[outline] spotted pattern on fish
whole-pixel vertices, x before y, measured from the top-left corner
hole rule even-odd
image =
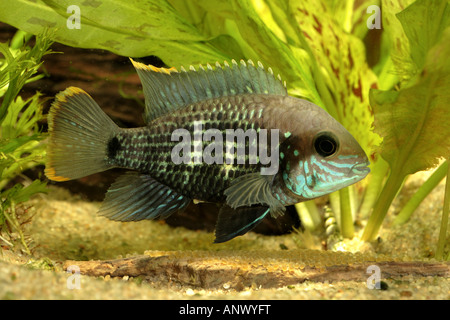
[[[192,198],[215,202],[224,200],[223,192],[230,184],[230,180],[238,176],[259,171],[260,166],[249,166],[249,153],[245,154],[245,164],[227,165],[225,160],[222,165],[210,165],[203,162],[196,164],[183,164],[175,165],[171,159],[171,153],[178,141],[171,141],[172,132],[178,129],[186,129],[193,135],[195,121],[202,121],[202,135],[211,128],[217,128],[222,133],[224,142],[226,142],[226,129],[240,129],[246,131],[253,128],[257,133],[262,125],[262,112],[264,108],[264,98],[255,99],[255,96],[245,95],[212,99],[200,104],[188,106],[175,115],[167,115],[151,123],[147,127],[124,130],[116,136],[120,148],[114,158],[109,159],[111,165],[133,169],[149,174],[157,180],[162,181],[174,190]],[[235,141],[233,158],[236,163],[238,146]],[[209,141],[202,141],[202,150],[208,145]],[[228,156],[224,144],[223,155],[226,160]],[[193,151],[190,156],[192,158],[196,155]],[[248,150],[248,139],[245,144]]]

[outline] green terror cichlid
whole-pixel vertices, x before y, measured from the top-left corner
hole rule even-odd
[[[285,206],[319,197],[357,182],[368,174],[368,158],[356,140],[345,128],[322,109],[311,102],[289,96],[283,82],[260,64],[254,65],[252,61],[220,65],[177,70],[148,66],[131,60],[141,78],[145,99],[145,127],[128,129],[118,127],[86,92],[73,86],[57,94],[48,116],[50,134],[47,152],[46,176],[51,180],[62,181],[79,178],[115,167],[131,169],[110,186],[100,210],[100,214],[117,221],[136,221],[144,219],[165,218],[196,200],[221,204],[215,234],[215,242],[224,242],[252,230],[268,213],[275,217],[284,213]]]

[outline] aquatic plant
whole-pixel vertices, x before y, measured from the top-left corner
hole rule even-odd
[[[22,216],[23,220],[19,219],[16,209],[21,203],[26,201],[34,194],[46,191],[46,183],[38,179],[31,182],[15,182],[14,179],[25,170],[43,163],[45,152],[44,145],[39,142],[43,137],[38,128],[38,122],[43,119],[42,110],[43,101],[39,92],[25,100],[18,95],[23,86],[27,83],[42,78],[43,75],[35,75],[40,67],[42,55],[46,55],[52,42],[47,35],[37,37],[35,45],[31,47],[25,45],[32,35],[19,31],[9,44],[0,42],[0,53],[4,56],[0,61],[0,97],[2,101],[0,111],[0,238],[6,243],[12,245],[12,233],[17,233],[25,251],[29,251],[21,225],[26,221],[26,217]]]
[[[350,238],[354,235],[354,215],[370,216],[362,237],[365,241],[375,239],[390,206],[408,176],[418,171],[435,167],[444,159],[450,159],[450,74],[448,56],[450,52],[450,6],[448,1],[402,0],[357,1],[353,0],[290,0],[233,0],[229,1],[201,0],[192,1],[176,0],[132,0],[120,2],[110,0],[96,1],[73,6],[71,1],[38,0],[34,2],[8,2],[0,13],[0,20],[26,31],[36,33],[48,27],[56,29],[53,40],[76,47],[105,49],[121,55],[135,57],[154,55],[159,57],[169,66],[194,65],[234,59],[251,59],[272,67],[287,83],[290,94],[308,99],[325,109],[356,137],[372,161],[370,177],[357,186],[342,190],[329,196],[343,235]],[[427,193],[448,174],[448,165],[445,161],[418,192],[397,218],[396,223],[404,223]],[[308,227],[313,229],[323,222],[313,202],[297,206]],[[441,253],[445,242],[446,213],[444,209],[439,249]]]

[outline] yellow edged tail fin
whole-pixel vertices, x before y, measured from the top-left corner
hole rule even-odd
[[[113,166],[108,163],[107,150],[108,142],[120,129],[101,109],[98,105],[84,90],[74,87],[70,87],[57,94],[48,115],[49,133],[49,139],[47,149],[47,159],[45,173],[48,178],[55,181],[65,181],[82,177],[109,169]]]

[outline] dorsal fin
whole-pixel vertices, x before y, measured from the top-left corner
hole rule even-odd
[[[271,68],[265,69],[259,61],[256,67],[251,60],[245,61],[241,60],[239,65],[234,59],[231,67],[226,61],[222,67],[219,63],[215,63],[215,68],[208,64],[206,70],[202,65],[196,70],[192,65],[187,72],[182,66],[180,71],[174,68],[159,68],[137,62],[130,58],[142,82],[146,105],[145,118],[146,123],[165,114],[179,109],[190,104],[212,98],[224,96],[229,96],[246,93],[264,94],[287,95],[286,86],[281,80],[280,76],[275,77]]]

